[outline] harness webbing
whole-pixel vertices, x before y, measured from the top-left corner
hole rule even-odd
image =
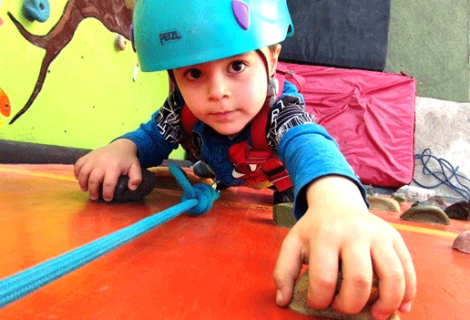
[[[260,165],[268,180],[275,186],[278,191],[284,190],[292,186],[289,176],[281,161],[276,156],[269,147],[266,134],[266,128],[268,121],[271,105],[269,100],[275,97],[268,97],[262,108],[252,121],[250,126],[252,147],[247,146],[245,151],[246,159],[249,164],[255,164]],[[192,130],[198,120],[190,110],[188,106],[184,105],[181,112],[181,122],[184,130],[187,134],[187,138],[182,143],[183,149],[190,151],[197,159],[197,154],[193,151],[192,134]],[[302,86],[305,82],[305,79],[288,70],[284,64],[278,63],[275,76],[278,84],[277,93],[277,98],[281,97],[283,90],[285,78],[288,76],[292,78],[296,84],[300,93]]]

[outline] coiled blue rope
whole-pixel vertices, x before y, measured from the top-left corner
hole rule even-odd
[[[445,185],[460,195],[467,202],[470,198],[470,189],[468,185],[470,184],[470,179],[461,174],[458,173],[459,166],[454,168],[452,164],[445,159],[434,156],[429,148],[425,148],[421,154],[416,154],[415,159],[421,161],[423,176],[431,176],[438,182],[433,185],[426,185],[421,183],[415,179],[412,180],[415,184],[423,188],[432,189],[440,187],[441,185]],[[434,163],[434,171],[431,169],[430,162],[432,159]],[[435,168],[437,167],[439,167],[440,171]]]
[[[98,258],[105,254],[174,218],[185,212],[195,215],[201,215],[207,212],[211,207],[214,200],[218,199],[219,195],[217,191],[205,184],[199,184],[192,186],[181,169],[172,164],[170,170],[182,188],[183,192],[181,203],[163,211],[143,219],[131,225],[68,252],[25,270],[19,272],[0,281],[0,308],[5,306],[19,299],[53,281]]]

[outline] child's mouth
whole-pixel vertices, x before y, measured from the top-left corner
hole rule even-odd
[[[221,112],[213,113],[212,116],[218,121],[229,121],[231,118],[235,113],[235,111],[224,111],[226,112]]]

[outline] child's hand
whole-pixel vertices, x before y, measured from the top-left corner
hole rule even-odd
[[[137,150],[136,146],[131,140],[125,139],[118,139],[108,145],[95,150],[82,157],[75,163],[74,170],[75,177],[78,179],[80,187],[84,191],[89,191],[90,199],[97,200],[99,196],[99,189],[101,184],[103,184],[103,198],[107,201],[112,201],[115,188],[120,175],[129,175],[128,189],[135,190],[142,181],[140,163],[137,157]]]
[[[277,289],[276,303],[283,307],[291,302],[295,280],[299,277],[302,264],[309,264],[309,286],[307,302],[312,309],[324,309],[331,305],[337,311],[349,314],[358,313],[365,305],[370,295],[374,270],[379,279],[379,298],[371,309],[371,314],[374,319],[387,319],[394,311],[409,312],[416,292],[416,279],[413,264],[409,253],[399,233],[383,220],[368,212],[361,195],[355,184],[346,178],[327,176],[316,181],[307,188],[307,199],[309,208],[305,214],[294,226],[286,237],[282,245],[274,272],[274,278]],[[343,280],[339,293],[334,297],[340,259],[342,264]]]

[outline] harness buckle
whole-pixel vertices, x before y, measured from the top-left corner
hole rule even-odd
[[[282,191],[287,189],[291,187],[292,183],[289,176],[287,171],[284,167],[281,161],[276,158],[270,158],[265,164],[262,168],[264,172],[269,179],[270,182],[275,186],[278,191]]]
[[[249,149],[247,148],[245,155],[246,163],[252,164],[256,164],[260,165],[266,162],[266,158],[267,159],[271,156],[272,152],[269,150],[255,150]]]

